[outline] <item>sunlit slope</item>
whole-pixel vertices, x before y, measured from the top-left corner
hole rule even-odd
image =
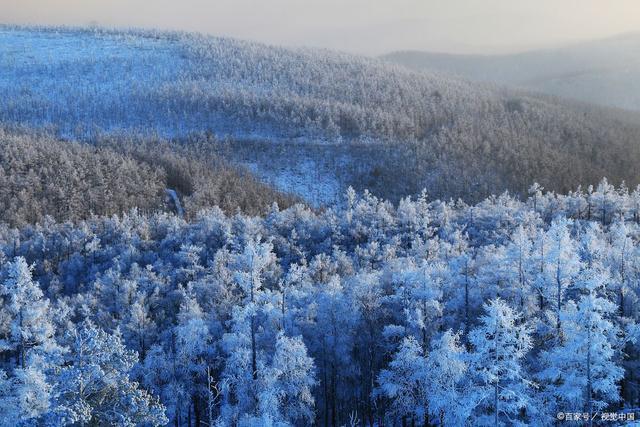
[[[60,136],[90,139],[98,134],[155,135],[172,138],[214,135],[228,140],[225,155],[249,165],[258,175],[284,189],[295,189],[308,198],[323,183],[320,201],[334,199],[348,185],[368,189],[393,200],[426,187],[434,196],[478,198],[508,189],[522,194],[534,180],[550,189],[563,190],[598,181],[603,176],[635,186],[638,182],[636,166],[640,160],[640,128],[628,120],[618,120],[614,112],[575,106],[570,103],[479,85],[433,74],[412,71],[382,61],[326,51],[280,48],[242,41],[187,34],[90,30],[4,28],[0,33],[0,99],[0,119],[6,123],[49,128]]]

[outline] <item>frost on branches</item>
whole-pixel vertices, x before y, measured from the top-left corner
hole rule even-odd
[[[503,194],[473,205],[429,199],[425,194],[395,205],[365,193],[348,192],[344,204],[316,211],[299,204],[282,211],[276,205],[264,216],[226,215],[219,209],[205,211],[191,221],[169,214],[144,215],[136,211],[119,217],[97,217],[78,224],[49,222],[20,229],[0,228],[0,418],[3,425],[205,425],[230,426],[377,425],[556,425],[556,413],[628,413],[639,406],[638,359],[640,352],[640,218],[636,194],[604,185],[562,196],[536,188],[527,201]]]

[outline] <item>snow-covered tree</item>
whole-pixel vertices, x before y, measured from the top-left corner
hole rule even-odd
[[[612,277],[613,286],[611,290],[616,296],[620,316],[623,317],[627,315],[627,304],[626,297],[630,290],[630,286],[635,266],[633,252],[634,244],[630,234],[631,229],[623,222],[616,222],[610,226],[611,246],[608,256],[608,263]]]
[[[466,351],[460,342],[460,336],[449,330],[433,343],[432,349],[427,358],[425,367],[428,387],[428,393],[429,411],[433,417],[445,425],[464,425],[474,407],[474,402],[470,397],[471,393],[467,381],[469,374],[469,359]]]
[[[21,256],[11,262],[7,263],[2,270],[0,277],[4,279],[0,286],[0,295],[2,302],[0,309],[0,318],[5,319],[0,324],[0,354],[4,354],[4,361],[11,361],[4,364],[6,371],[0,370],[0,387],[3,391],[0,401],[0,417],[6,425],[18,425],[39,419],[46,414],[50,407],[51,380],[46,375],[56,363],[61,350],[54,339],[55,328],[52,321],[49,301],[45,298],[39,286],[32,278],[32,269]]]
[[[409,336],[403,340],[398,350],[394,355],[387,369],[383,369],[377,379],[378,387],[373,394],[390,400],[390,412],[394,417],[411,419],[421,424],[428,418],[429,386],[429,379],[427,371],[427,361],[421,345],[414,337]]]
[[[497,426],[503,423],[517,422],[531,400],[529,390],[531,383],[527,378],[527,374],[524,364],[524,358],[532,347],[532,341],[528,327],[519,314],[500,299],[495,299],[484,305],[485,313],[480,320],[480,325],[470,332],[470,341],[473,347],[469,371],[473,373],[474,386],[465,398],[474,400],[478,407],[474,414],[476,424]]]
[[[548,241],[548,247],[546,252],[542,261],[545,265],[544,270],[538,279],[543,282],[542,286],[545,298],[552,304],[553,317],[558,335],[561,330],[561,321],[560,314],[566,299],[566,295],[567,289],[571,286],[574,279],[581,267],[581,263],[578,255],[575,241],[571,238],[569,227],[573,224],[565,218],[560,218],[553,221],[547,233]]]
[[[552,423],[556,411],[592,413],[633,407],[639,398],[637,365],[640,339],[640,248],[633,201],[624,186],[615,191],[602,225],[600,198],[580,190],[566,195],[538,192],[535,213],[530,199],[524,202],[505,193],[477,203],[405,198],[399,207],[372,196],[348,195],[347,205],[313,210],[303,206],[285,209],[272,208],[266,216],[226,215],[219,210],[205,211],[186,220],[171,214],[130,214],[62,224],[50,218],[45,224],[21,229],[0,228],[0,425],[56,425],[64,422],[148,424],[152,423],[240,425],[334,425],[422,423],[456,425],[504,425]]]
[[[190,417],[192,413],[196,421],[200,421],[203,414],[196,409],[204,407],[208,395],[207,388],[208,380],[207,369],[217,355],[212,336],[204,314],[196,300],[189,292],[185,291],[182,295],[182,300],[177,317],[177,324],[165,331],[163,335],[162,345],[156,345],[151,348],[141,368],[139,374],[154,392],[160,396],[166,407],[168,416],[174,424],[181,424]]]
[[[314,360],[308,356],[306,348],[300,337],[289,338],[282,333],[278,333],[274,354],[271,363],[261,376],[261,389],[258,393],[259,407],[259,412],[262,416],[269,415],[275,420],[281,420],[293,425],[297,423],[312,424],[314,417],[314,399],[312,390],[316,383],[314,376]]]
[[[47,382],[47,378],[41,369],[33,367],[19,368],[14,370],[10,378],[5,372],[0,370],[0,426],[7,427],[27,425],[42,419],[50,410],[51,385]]]
[[[609,320],[616,309],[616,305],[606,298],[606,286],[610,279],[609,274],[597,265],[582,271],[577,285],[581,294],[576,302],[570,301],[561,313],[564,339],[561,343],[541,355],[543,369],[539,375],[544,382],[548,408],[553,414],[557,410],[570,412],[577,409],[590,414],[590,420],[596,412],[619,400],[619,390],[618,383],[623,376],[623,370],[616,363],[616,353],[619,349],[619,329]]]
[[[506,249],[506,260],[507,264],[506,268],[509,273],[508,278],[510,282],[510,287],[515,291],[513,301],[521,312],[525,311],[530,312],[533,310],[529,307],[530,300],[536,296],[532,295],[532,291],[533,247],[533,242],[529,231],[520,225],[512,235],[509,243]]]
[[[86,320],[67,334],[68,353],[64,365],[57,376],[53,393],[56,403],[53,416],[62,424],[83,424],[90,423],[110,425],[134,426],[142,424],[163,425],[168,422],[162,404],[130,378],[129,372],[137,361],[137,354],[125,348],[119,335],[111,335],[101,330]]]
[[[442,285],[448,274],[445,264],[424,262],[421,267],[410,266],[407,262],[402,271],[398,272],[394,278],[397,285],[395,291],[398,302],[405,315],[407,327],[413,332],[425,351],[429,348],[430,335],[435,331],[439,319],[442,314]]]
[[[55,330],[49,314],[49,301],[43,297],[43,293],[37,283],[33,281],[31,270],[24,258],[18,257],[12,262],[7,264],[1,273],[5,278],[0,287],[0,295],[4,301],[0,309],[8,317],[9,321],[0,338],[0,352],[5,351],[10,353],[14,358],[16,366],[24,369],[29,363],[29,357],[44,357],[46,353],[55,350],[56,344],[53,338]]]
[[[257,327],[257,313],[260,301],[260,294],[263,289],[264,277],[268,269],[275,261],[275,256],[272,252],[273,248],[271,244],[261,243],[255,240],[250,240],[246,245],[243,252],[237,255],[235,262],[236,270],[236,281],[244,294],[245,302],[244,309],[248,318],[250,337],[251,361],[251,374],[255,380],[258,376],[257,359],[257,353],[258,351],[256,341]]]

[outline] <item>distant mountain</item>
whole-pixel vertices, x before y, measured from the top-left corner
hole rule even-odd
[[[384,56],[384,59],[418,70],[437,71],[471,80],[520,87],[544,93],[600,105],[635,110],[640,110],[640,32],[603,40],[582,43],[560,48],[505,55],[457,55],[412,51],[395,52]]]
[[[0,122],[49,130],[57,137],[90,141],[112,137],[149,140],[158,137],[191,143],[205,141],[211,151],[246,166],[260,178],[285,191],[293,191],[315,204],[330,202],[341,196],[348,185],[395,201],[426,188],[433,197],[476,199],[507,190],[523,195],[535,180],[550,190],[567,191],[581,184],[597,183],[604,175],[617,185],[624,179],[629,186],[640,184],[640,126],[635,116],[514,90],[505,90],[430,73],[417,72],[379,60],[314,49],[287,49],[243,41],[190,34],[143,31],[122,32],[97,29],[47,28],[43,29],[0,27]]]

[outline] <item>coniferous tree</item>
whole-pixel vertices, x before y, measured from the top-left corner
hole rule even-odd
[[[56,405],[52,415],[59,423],[68,424],[84,423],[132,425],[147,424],[158,426],[166,424],[168,420],[164,414],[165,410],[162,404],[130,378],[129,372],[137,361],[137,354],[124,346],[120,336],[108,334],[87,321],[67,333],[68,351],[64,365],[60,370],[56,379],[54,390]]]
[[[570,412],[576,408],[590,415],[590,424],[592,424],[594,415],[619,399],[619,391],[618,382],[623,378],[623,370],[616,364],[617,354],[620,348],[619,336],[620,331],[609,319],[616,309],[616,305],[606,298],[606,285],[612,279],[600,265],[594,265],[581,273],[578,285],[580,294],[576,302],[570,301],[561,313],[564,331],[562,342],[550,350],[545,352],[541,356],[545,368],[539,375],[546,383],[547,405],[552,405],[551,412],[555,409]]]
[[[474,387],[469,392],[468,399],[474,399],[480,410],[474,414],[476,423],[497,426],[504,422],[519,419],[529,403],[529,390],[531,383],[527,378],[527,374],[524,364],[524,358],[532,347],[532,342],[528,326],[523,321],[520,314],[511,309],[503,300],[495,299],[484,305],[485,312],[478,327],[471,331],[470,340],[472,346],[470,371],[474,373],[473,378]]]

